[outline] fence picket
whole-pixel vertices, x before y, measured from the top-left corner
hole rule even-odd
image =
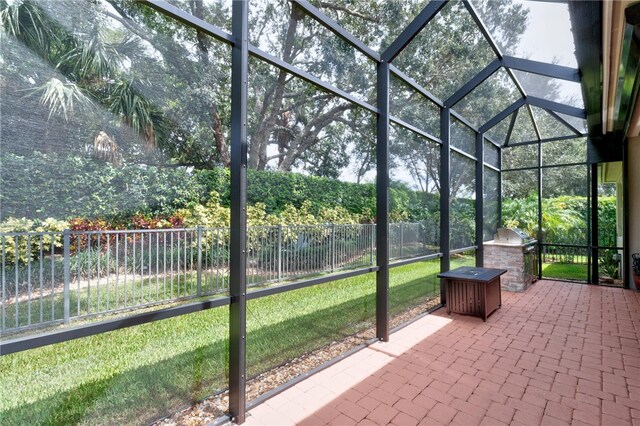
[[[89,316],[122,311],[228,291],[229,275],[228,253],[230,232],[228,228],[206,228],[200,226],[190,229],[113,230],[28,233],[1,234],[2,262],[2,334],[29,326],[38,326],[58,321],[66,323]],[[322,224],[312,225],[251,227],[247,229],[247,277],[250,286],[278,283],[320,273],[326,273],[375,264],[375,224]],[[391,224],[390,248],[393,259],[429,254],[426,248],[429,242],[421,224],[397,224]],[[51,314],[45,313],[45,290],[51,299]],[[58,245],[62,236],[62,256],[55,250]],[[43,272],[50,266],[50,276]],[[76,311],[70,312],[72,300]],[[40,291],[37,300],[33,291]],[[76,283],[71,290],[72,279]],[[35,314],[39,303],[39,315]]]

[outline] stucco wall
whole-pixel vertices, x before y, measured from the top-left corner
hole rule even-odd
[[[628,151],[628,167],[629,173],[628,178],[629,192],[628,190],[629,220],[629,237],[630,235],[629,245],[630,253],[640,253],[640,137],[636,137],[629,140]],[[631,288],[635,288],[631,274],[630,273],[631,280],[630,284]],[[632,264],[630,257],[627,264],[630,269]]]

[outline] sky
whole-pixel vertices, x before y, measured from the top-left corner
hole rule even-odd
[[[575,48],[567,3],[561,2],[533,1],[519,1],[529,9],[529,25],[522,35],[521,42],[516,51],[516,56],[544,62],[555,62],[560,65],[577,68],[577,61],[575,55]],[[559,82],[561,96],[568,98],[578,98],[576,106],[583,107],[580,84],[568,82]]]

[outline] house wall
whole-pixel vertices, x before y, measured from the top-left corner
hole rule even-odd
[[[640,137],[629,138],[628,149],[628,177],[627,181],[629,186],[628,193],[629,219],[629,258],[627,264],[627,268],[632,268],[631,253],[640,253]],[[629,276],[631,277],[630,284],[630,288],[636,288],[633,279],[632,271]]]

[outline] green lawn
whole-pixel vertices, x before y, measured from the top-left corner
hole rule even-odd
[[[543,278],[552,278],[572,280],[587,280],[588,275],[587,266],[586,264],[576,263],[561,263],[557,262],[555,263],[543,263],[542,270],[542,274]]]
[[[227,387],[228,306],[152,323],[0,357],[0,417],[3,425],[35,424],[143,424]],[[250,301],[248,307],[247,365],[250,376],[373,325],[375,317],[375,273],[360,276]],[[435,276],[439,268],[439,260],[432,260],[391,269],[391,314],[396,314],[440,293]],[[452,267],[472,263],[472,258],[462,256],[452,259]]]

